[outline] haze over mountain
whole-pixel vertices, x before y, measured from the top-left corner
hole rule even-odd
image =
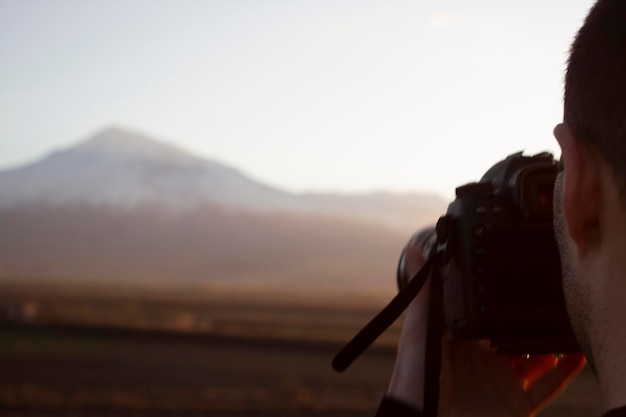
[[[328,194],[293,194],[253,180],[238,170],[217,162],[200,158],[137,133],[118,128],[110,128],[71,148],[55,152],[39,161],[0,173],[0,277],[13,279],[94,280],[152,283],[180,282],[207,285],[331,288],[394,288],[388,283],[401,247],[414,231],[435,221],[445,210],[446,202],[433,195],[378,193],[354,195]]]

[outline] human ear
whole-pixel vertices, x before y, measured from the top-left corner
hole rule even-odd
[[[583,259],[589,250],[594,234],[598,230],[599,208],[599,174],[596,153],[588,144],[577,138],[566,124],[558,124],[554,130],[554,134],[562,150],[561,158],[564,166],[563,179],[563,194],[562,199],[564,220],[569,234],[576,246],[579,258]]]

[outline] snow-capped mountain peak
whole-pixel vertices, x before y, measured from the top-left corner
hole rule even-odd
[[[124,156],[138,156],[171,159],[176,159],[185,158],[189,160],[197,160],[198,158],[180,149],[168,144],[157,141],[143,134],[119,127],[111,127],[102,130],[87,140],[79,144],[72,149],[76,152],[84,152]]]
[[[380,224],[403,231],[412,230],[420,225],[414,220],[421,217],[430,223],[445,211],[446,202],[433,195],[379,193],[358,195],[316,194],[295,195],[255,181],[237,170],[221,163],[195,156],[171,145],[154,140],[148,136],[118,127],[103,130],[75,146],[57,151],[39,161],[0,173],[0,208],[35,207],[33,208],[84,206],[126,210],[144,207],[176,213],[183,213],[206,206],[212,206],[258,213],[273,212],[340,217]]]
[[[44,159],[22,167],[0,173],[0,207],[11,207],[33,204],[58,206],[73,205],[92,205],[126,209],[141,205],[178,210],[195,208],[207,204],[240,208],[266,208],[275,206],[280,201],[291,198],[288,194],[256,182],[234,169],[214,161],[199,158],[177,148],[154,140],[142,134],[119,128],[108,128],[73,147],[54,152]]]

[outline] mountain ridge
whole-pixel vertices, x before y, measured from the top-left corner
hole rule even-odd
[[[380,224],[400,230],[421,225],[411,223],[412,212],[427,211],[434,221],[445,209],[445,201],[433,194],[376,192],[356,194],[328,193],[310,193],[295,194],[252,179],[240,170],[211,159],[198,157],[189,152],[128,129],[114,126],[102,130],[73,146],[53,152],[42,159],[7,171],[0,171],[0,208],[39,206],[59,207],[77,205],[89,205],[114,209],[130,210],[145,205],[152,205],[174,214],[182,214],[203,206],[217,206],[232,210],[259,212],[281,212],[351,218]]]
[[[77,145],[53,152],[39,161],[0,173],[0,207],[11,207],[36,204],[57,206],[70,205],[78,203],[128,209],[143,204],[155,204],[171,210],[183,210],[209,203],[219,203],[229,206],[246,205],[246,200],[252,205],[264,206],[265,195],[280,195],[279,191],[253,181],[237,170],[217,162],[201,158],[172,146],[163,144],[143,135],[116,128],[103,130]]]

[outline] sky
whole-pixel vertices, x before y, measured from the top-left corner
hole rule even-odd
[[[562,118],[563,77],[569,46],[593,2],[589,0],[410,0],[369,1],[365,0],[0,0],[0,171],[32,162],[52,151],[73,145],[112,125],[141,132],[199,155],[236,167],[259,181],[290,191],[365,192],[382,190],[434,192],[451,199],[456,186],[478,179],[492,165],[515,151],[560,153],[551,131]]]

